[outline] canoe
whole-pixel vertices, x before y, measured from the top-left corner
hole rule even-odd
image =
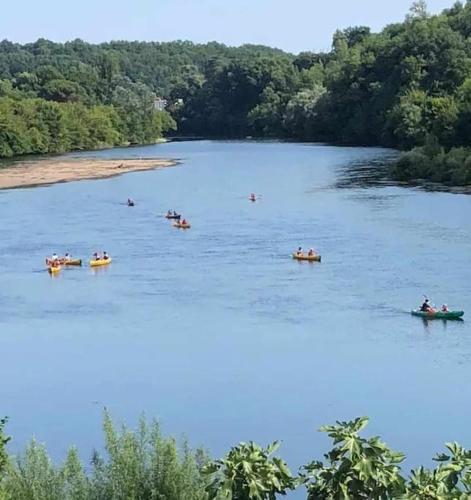
[[[65,265],[66,266],[81,266],[82,264],[82,260],[80,259],[73,259],[68,261],[64,260],[62,261],[61,259],[61,264]]]
[[[427,312],[416,310],[411,311],[411,313],[414,316],[420,317],[428,319],[438,319],[455,320],[463,318],[464,312],[462,311],[452,311],[444,312],[439,310],[437,311]]]
[[[165,219],[166,218],[170,220],[179,220],[181,217],[181,215],[177,215],[179,214],[175,215],[165,215]]]
[[[61,271],[61,267],[59,266],[48,266],[48,272],[53,275],[59,273]]]
[[[82,260],[80,259],[74,259],[67,261],[64,259],[62,258],[58,260],[61,265],[70,266],[81,266],[82,264]],[[46,259],[47,266],[48,265],[50,265],[51,261],[50,259]]]
[[[91,267],[99,267],[109,265],[112,261],[111,257],[107,259],[91,260],[90,259],[89,263]]]
[[[310,256],[306,255],[300,255],[294,254],[292,255],[293,259],[300,261],[319,262],[321,262],[321,256],[319,255],[314,255]]]
[[[192,226],[188,223],[184,224],[178,222],[173,224],[174,227],[182,229],[188,229]]]

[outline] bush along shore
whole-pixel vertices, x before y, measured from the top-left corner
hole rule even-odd
[[[393,451],[377,437],[364,438],[361,434],[369,421],[366,417],[321,428],[333,440],[333,448],[320,460],[315,460],[301,468],[298,474],[293,474],[278,454],[279,442],[264,448],[252,442],[240,444],[234,447],[220,460],[212,460],[204,450],[192,450],[186,441],[178,443],[172,438],[163,436],[157,422],[148,423],[142,418],[136,431],[124,426],[117,430],[106,411],[103,422],[105,445],[103,453],[94,451],[89,466],[84,466],[75,447],[70,449],[63,464],[55,465],[49,457],[45,447],[33,440],[24,453],[14,457],[8,454],[6,448],[10,439],[5,433],[6,419],[0,420],[0,499],[5,500],[113,500],[119,499],[150,500],[273,500],[295,489],[304,489],[307,500],[348,499],[391,499],[432,500],[469,498],[471,493],[471,452],[454,443],[446,444],[447,452],[434,457],[437,464],[434,470],[420,467],[405,475],[400,467],[405,455]]]
[[[447,150],[435,142],[424,146],[415,148],[411,151],[403,153],[392,167],[391,172],[392,176],[395,180],[408,182],[429,181],[453,187],[464,186],[471,186],[471,148],[462,147],[456,148],[452,148]]]

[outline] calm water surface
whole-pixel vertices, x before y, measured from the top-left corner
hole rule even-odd
[[[409,454],[411,465],[427,461],[447,440],[458,440],[471,448],[469,397],[471,392],[471,331],[468,323],[425,323],[407,313],[427,293],[436,301],[471,312],[471,196],[435,193],[371,183],[371,167],[381,163],[393,153],[382,149],[340,148],[317,145],[204,141],[100,152],[92,155],[117,158],[134,156],[182,158],[181,166],[108,179],[0,192],[0,353],[0,414],[10,415],[8,430],[14,437],[12,450],[20,450],[33,435],[46,442],[54,457],[62,458],[68,445],[77,444],[85,455],[101,442],[101,408],[108,407],[116,419],[134,425],[142,412],[160,419],[166,432],[186,434],[194,445],[203,445],[218,456],[239,440],[283,441],[282,453],[293,469],[327,450],[328,440],[316,431],[320,425],[367,414],[373,419],[369,431],[381,434],[390,445]],[[53,280],[43,269],[43,258],[55,251],[85,257],[97,249],[105,249],[115,258],[109,270],[69,269]],[[299,245],[316,247],[324,257],[321,265],[293,262],[289,253]],[[178,231],[159,215],[170,208],[184,211],[194,226],[189,232]],[[251,191],[264,194],[262,200],[252,205],[246,198]],[[131,210],[122,204],[131,195],[138,204]]]

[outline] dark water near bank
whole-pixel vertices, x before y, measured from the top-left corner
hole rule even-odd
[[[108,179],[0,192],[0,353],[0,414],[10,415],[8,430],[14,437],[12,450],[20,449],[32,435],[45,442],[55,457],[62,457],[68,444],[77,444],[85,455],[101,442],[101,411],[106,405],[117,419],[133,425],[142,412],[160,419],[166,432],[187,435],[193,445],[203,444],[217,456],[239,441],[253,439],[262,443],[282,439],[282,453],[293,469],[326,450],[328,440],[315,431],[320,425],[363,415],[372,417],[370,432],[381,434],[390,445],[407,453],[411,464],[427,461],[447,440],[458,440],[471,448],[469,398],[471,390],[471,331],[468,323],[425,323],[407,313],[425,294],[471,313],[471,196],[429,192],[378,184],[377,170],[392,153],[386,150],[273,143],[211,142],[203,141],[92,153],[101,157],[157,156],[183,159],[182,166]],[[71,269],[52,280],[43,269],[43,257],[55,251],[85,257],[96,249],[106,249],[115,260],[107,270]],[[290,260],[290,252],[299,245],[316,247],[324,257],[321,265],[301,264]],[[168,207],[184,211],[194,226],[187,232],[176,231],[160,216]],[[246,198],[250,191],[264,194],[260,202],[251,205]],[[131,210],[121,203],[130,195],[138,204]]]

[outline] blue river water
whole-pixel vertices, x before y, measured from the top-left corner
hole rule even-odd
[[[263,444],[282,439],[281,453],[293,470],[328,450],[329,440],[316,430],[322,425],[363,415],[372,417],[368,432],[381,435],[392,447],[407,453],[410,465],[427,464],[445,441],[456,440],[471,448],[469,397],[471,392],[471,330],[468,322],[425,322],[409,315],[426,293],[437,303],[471,312],[471,197],[395,186],[374,179],[376,169],[395,154],[389,150],[281,143],[199,141],[81,154],[107,158],[152,157],[180,158],[181,164],[173,168],[129,174],[114,178],[0,192],[0,354],[0,415],[8,415],[12,451],[22,450],[32,436],[46,443],[54,458],[61,459],[69,445],[77,445],[85,457],[102,444],[101,425],[102,409],[106,406],[118,422],[135,425],[141,413],[160,419],[165,432],[188,437],[193,446],[202,445],[217,457],[241,440],[255,440]],[[114,258],[110,268],[93,271],[87,267],[65,270],[54,280],[44,271],[43,257],[57,251],[88,259],[94,250],[106,250]],[[289,257],[297,246],[316,248],[323,256],[322,264],[298,263]],[[169,208],[184,212],[192,224],[190,231],[175,230],[161,215]],[[263,195],[257,203],[247,201],[250,191]],[[136,200],[134,209],[124,206],[128,196]]]

